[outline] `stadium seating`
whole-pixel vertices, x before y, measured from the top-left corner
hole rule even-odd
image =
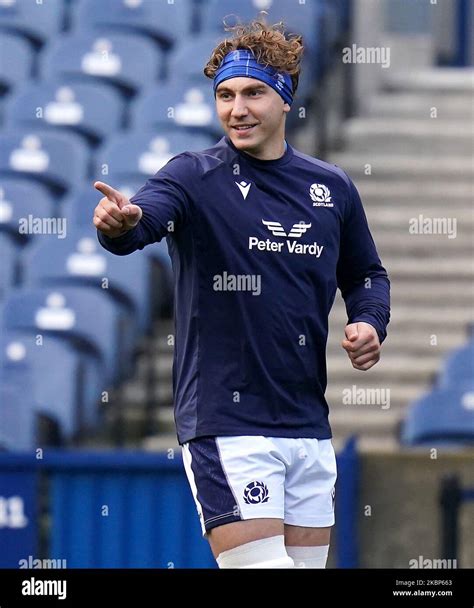
[[[108,295],[116,301],[118,305],[124,305],[129,313],[130,336],[135,339],[133,327],[136,319],[142,332],[148,331],[151,322],[150,311],[150,300],[151,280],[149,263],[146,257],[137,252],[121,259],[102,248],[98,242],[95,227],[89,222],[88,226],[70,226],[67,238],[55,242],[51,240],[39,242],[26,249],[23,257],[24,279],[25,285],[82,285],[94,287],[102,293]],[[160,289],[155,284],[154,289]]]
[[[4,32],[0,32],[1,40],[0,67],[0,93],[4,90],[12,89],[18,84],[27,81],[32,72],[33,57],[33,53],[29,44],[19,36],[12,34],[8,34]]]
[[[306,68],[316,74],[321,74],[319,65],[323,58],[323,53],[322,37],[325,36],[324,41],[326,43],[326,36],[330,33],[337,22],[337,16],[332,13],[322,1],[318,0],[301,3],[297,0],[240,0],[237,5],[234,0],[209,0],[203,10],[202,27],[204,32],[216,31],[225,36],[223,21],[224,16],[227,25],[232,26],[240,22],[246,22],[257,17],[260,10],[265,10],[268,14],[267,21],[271,23],[284,22],[288,33],[296,32],[302,35],[306,50]]]
[[[60,132],[23,130],[17,128],[11,131],[3,133],[0,143],[0,177],[4,175],[33,179],[46,185],[56,192],[63,193],[77,183],[84,180],[88,172],[89,156],[87,146],[77,134]]]
[[[8,233],[0,232],[0,256],[1,260],[0,269],[0,302],[8,292],[9,288],[13,287],[17,280],[17,262],[19,254],[19,246],[12,237]]]
[[[16,32],[23,35],[36,44],[42,44],[57,33],[62,29],[66,6],[63,0],[50,0],[38,2],[35,0],[4,0],[0,5],[0,30],[4,30]]]
[[[56,215],[56,211],[53,199],[44,186],[19,179],[7,177],[0,177],[0,232],[8,232],[17,240],[27,241],[34,235],[22,230],[22,221],[26,231],[28,215],[37,218],[50,218]]]
[[[27,386],[37,405],[37,411],[42,413],[56,423],[63,438],[70,439],[82,429],[97,421],[97,417],[92,410],[86,416],[85,401],[82,395],[83,381],[80,356],[62,340],[47,336],[42,344],[38,345],[36,336],[5,331],[0,337],[0,365],[4,378],[19,385],[24,385],[24,379],[30,377],[31,381]]]
[[[221,138],[222,132],[215,108],[215,101],[210,80],[203,84],[180,82],[167,83],[146,89],[133,103],[132,110],[132,126],[136,129],[153,129],[158,132],[171,126],[185,128],[194,132],[201,132],[217,139]]]
[[[125,180],[129,179],[138,180],[153,175],[174,156],[185,151],[198,151],[212,146],[215,142],[214,138],[203,135],[195,135],[191,137],[180,129],[156,134],[147,131],[141,132],[133,132],[109,138],[107,142],[97,153],[96,171],[97,179],[108,179],[101,172],[103,166],[107,166],[109,173],[114,175],[115,179]]]
[[[63,214],[67,219],[68,225],[70,222],[72,229],[75,226],[92,226],[92,221],[94,210],[102,196],[93,186],[94,181],[90,180],[79,187],[74,189],[63,201],[62,206]],[[115,181],[114,176],[108,176],[103,178],[114,187],[129,197],[133,196],[143,184],[144,180],[137,180],[132,187],[128,182]]]
[[[139,1],[127,0],[82,0],[77,6],[73,19],[73,26],[76,31],[89,31],[93,29],[106,32],[130,32],[149,36],[165,48],[175,44],[177,40],[187,37],[191,28],[193,8],[191,2],[184,0],[174,0],[170,2],[166,0],[143,0]]]
[[[7,380],[3,376],[0,380],[0,403],[3,405],[0,408],[0,450],[6,450],[23,451],[30,450],[39,445],[37,441],[37,431],[38,421],[35,414],[37,406],[32,396],[30,391],[24,389],[15,384],[9,384]]]
[[[438,387],[442,389],[459,388],[474,390],[474,339],[464,346],[456,350],[449,355],[445,361],[439,378]]]
[[[122,127],[124,107],[120,96],[112,87],[98,83],[51,83],[29,83],[20,89],[8,99],[5,110],[5,124],[12,128],[42,129],[51,127],[69,129],[90,138],[93,142],[103,139],[108,135],[117,131]],[[38,107],[42,113],[38,116]]]
[[[127,319],[122,310],[104,294],[98,293],[96,289],[83,287],[58,286],[54,288],[40,287],[12,290],[4,302],[2,313],[3,326],[8,329],[27,330],[60,336],[67,340],[88,357],[90,363],[98,366],[104,385],[116,381],[126,373],[129,366],[131,353],[124,350],[124,333],[127,328]]]
[[[221,34],[214,32],[212,33],[204,33],[197,37],[190,40],[183,40],[170,52],[168,70],[168,81],[179,84],[182,81],[199,83],[209,87],[212,83],[203,73],[204,68],[210,58],[212,49],[225,37]]]
[[[119,88],[126,94],[134,93],[143,86],[155,81],[161,74],[162,57],[158,48],[150,41],[139,36],[120,34],[106,34],[83,33],[74,35],[63,34],[49,43],[42,56],[41,69],[42,78],[46,80],[61,78],[62,81],[85,81],[98,80],[111,83]]]
[[[432,445],[436,443],[459,445],[474,445],[474,390],[468,391],[457,388],[436,390],[422,397],[410,407],[404,425],[402,435],[402,442],[407,445]]]
[[[166,242],[165,240],[145,248],[138,256],[131,256],[135,259],[139,256],[144,256],[152,262],[152,276],[151,283],[155,286],[149,293],[150,300],[149,305],[150,310],[156,312],[169,305],[172,292],[172,270]],[[64,215],[72,231],[76,226],[90,228],[94,211],[101,197],[100,193],[94,189],[92,183],[85,184],[82,188],[74,190],[66,199],[62,207]],[[146,178],[128,180],[112,174],[107,177],[107,181],[130,199],[146,182]]]

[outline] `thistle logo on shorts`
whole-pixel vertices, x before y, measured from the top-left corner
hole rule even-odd
[[[333,207],[335,205],[331,201],[331,197],[329,188],[323,184],[313,183],[310,187],[309,193],[311,198],[314,202],[313,201],[313,206]]]
[[[267,486],[263,482],[259,481],[253,481],[247,485],[244,490],[244,500],[246,504],[255,504],[264,503],[269,500],[269,494]]]

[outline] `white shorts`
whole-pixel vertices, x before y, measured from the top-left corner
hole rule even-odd
[[[301,439],[257,436],[227,436],[223,437],[202,437],[183,444],[183,462],[196,504],[204,536],[212,528],[232,522],[257,518],[278,518],[291,525],[306,527],[328,527],[334,525],[334,499],[337,474],[335,453],[330,439],[321,440],[310,438]]]

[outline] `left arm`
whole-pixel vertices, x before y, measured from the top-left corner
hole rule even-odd
[[[377,253],[358,192],[351,180],[349,180],[350,195],[345,212],[341,238],[340,253],[337,268],[337,282],[345,302],[348,319],[348,324],[345,329],[346,338],[342,343],[350,358],[355,369],[366,370],[373,366],[380,359],[380,347],[387,334],[386,328],[390,319],[390,281]]]

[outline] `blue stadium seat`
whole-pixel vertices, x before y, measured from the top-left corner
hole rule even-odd
[[[122,128],[124,106],[121,97],[112,87],[97,83],[30,83],[20,89],[7,100],[5,111],[5,123],[13,128],[19,127],[31,129],[43,129],[51,127],[68,129],[74,131],[91,139],[93,143]],[[38,117],[38,108],[42,108],[42,115]]]
[[[10,89],[27,80],[31,75],[33,59],[33,52],[28,42],[16,35],[0,32],[1,42],[0,65],[0,93],[6,89]]]
[[[27,221],[30,215],[34,218],[51,218],[55,215],[55,211],[53,199],[46,189],[42,185],[7,177],[0,177],[0,232],[7,232],[17,239],[25,242],[30,239],[33,235],[26,231],[30,222]]]
[[[215,32],[205,33],[191,40],[183,41],[172,50],[169,55],[168,72],[168,79],[172,82],[178,84],[183,81],[199,83],[212,89],[212,81],[204,75],[203,70],[210,58],[213,48],[225,37]]]
[[[95,289],[83,287],[58,286],[54,288],[39,287],[12,290],[3,305],[2,312],[3,326],[9,329],[35,331],[39,333],[61,336],[72,343],[94,362],[100,371],[101,376],[106,383],[117,381],[130,365],[130,353],[126,352],[123,346],[127,320],[119,307],[104,294],[98,293]]]
[[[144,86],[155,82],[161,73],[162,65],[162,56],[159,49],[151,41],[137,36],[122,34],[109,34],[101,36],[93,33],[84,33],[72,36],[66,35],[60,36],[49,44],[43,53],[42,62],[42,76],[44,80],[58,79],[62,81],[97,80],[108,82],[118,87],[128,94],[132,93]]]
[[[70,439],[97,419],[97,413],[84,411],[85,403],[82,393],[84,380],[80,357],[65,341],[46,336],[42,345],[36,344],[36,336],[4,331],[0,337],[0,365],[3,377],[9,381],[21,384],[23,379],[29,375],[32,381],[29,388],[39,411],[53,420],[58,424],[62,437]]]
[[[24,269],[24,281],[26,285],[84,285],[94,287],[104,294],[108,294],[127,309],[131,318],[130,323],[130,336],[134,337],[133,327],[139,326],[142,332],[148,331],[151,323],[150,309],[151,299],[151,290],[159,290],[160,286],[151,284],[150,266],[146,257],[137,252],[127,256],[119,257],[112,254],[99,245],[95,227],[91,223],[87,226],[70,226],[66,239],[61,240],[37,242],[25,250],[22,260]]]
[[[31,179],[43,183],[56,192],[61,194],[77,183],[83,182],[88,172],[89,154],[87,146],[79,135],[72,133],[45,131],[32,131],[21,129],[17,129],[3,133],[0,142],[0,177],[5,175]]]
[[[216,114],[214,97],[211,82],[209,81],[203,84],[180,82],[168,83],[148,89],[133,102],[132,109],[132,120],[134,128],[146,130],[151,128],[158,132],[171,126],[183,128],[198,132],[206,133],[213,137],[218,138],[222,136],[222,129]]]
[[[16,284],[18,275],[18,264],[20,247],[18,244],[8,233],[0,232],[0,257],[1,261],[0,266],[0,300],[4,298],[10,288]]]
[[[418,445],[438,443],[447,444],[474,444],[474,390],[468,391],[454,388],[449,389],[436,390],[422,397],[409,408],[402,432],[402,442],[407,445]]]
[[[121,0],[83,0],[77,6],[74,16],[74,26],[76,31],[89,31],[93,29],[109,32],[124,32],[128,31],[149,36],[166,48],[176,43],[175,42],[188,36],[190,32],[193,8],[191,0],[174,0],[170,2],[166,0],[143,0],[139,1]]]
[[[26,451],[31,450],[38,446],[37,437],[37,432],[36,403],[27,387],[20,387],[15,384],[7,384],[2,377],[0,384],[0,450],[19,451]]]
[[[474,339],[462,347],[457,349],[448,356],[444,363],[439,380],[438,387],[443,389],[456,388],[461,388],[474,390]]]
[[[108,168],[110,173],[120,180],[132,179],[136,180],[145,178],[154,174],[174,156],[185,151],[198,151],[212,146],[215,142],[214,138],[199,134],[191,135],[181,130],[154,134],[147,132],[133,132],[113,137],[98,151],[97,157],[96,174],[98,179],[107,181],[107,177],[101,175],[101,169],[105,164]]]
[[[322,0],[313,0],[302,3],[298,0],[241,0],[237,3],[233,0],[209,0],[203,11],[203,19],[202,23],[204,31],[216,31],[226,35],[223,24],[223,19],[226,18],[226,23],[231,26],[241,22],[247,22],[257,17],[260,10],[268,11],[267,21],[272,24],[284,20],[286,32],[291,33],[302,34],[305,46],[314,61],[315,54],[319,49],[320,37],[324,24],[325,6]]]
[[[33,42],[37,44],[43,44],[46,40],[60,31],[63,27],[65,4],[63,0],[45,0],[38,2],[35,0],[8,0],[0,3],[0,29],[17,32],[27,37]]]
[[[62,203],[62,211],[72,229],[76,226],[92,226],[94,210],[102,196],[93,186],[93,179],[89,182],[86,182],[81,186],[73,190],[67,195]],[[144,178],[130,181],[123,181],[110,174],[102,179],[130,198],[144,185]]]
[[[152,264],[152,285],[159,285],[160,289],[153,289],[150,298],[150,308],[158,314],[165,307],[170,305],[173,288],[173,278],[171,262],[167,248],[167,242],[163,241],[146,247],[143,254]],[[100,193],[92,187],[92,184],[85,184],[82,188],[73,191],[67,198],[63,206],[64,214],[71,229],[75,226],[91,228],[94,211],[101,197]],[[135,180],[122,180],[119,176],[109,175],[106,181],[130,198],[143,186],[146,180],[143,178]]]

